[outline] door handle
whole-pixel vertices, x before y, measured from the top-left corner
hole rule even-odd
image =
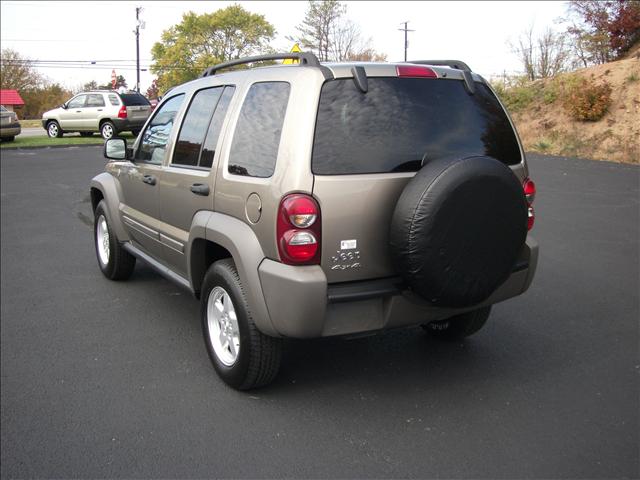
[[[152,186],[156,185],[156,177],[155,177],[151,175],[144,175],[142,181],[147,184]]]
[[[82,111],[80,110],[76,110],[75,113],[82,113]]]
[[[97,109],[97,111],[103,111],[103,109]]]
[[[210,191],[209,186],[205,184],[195,183],[190,188],[191,192],[197,195],[208,196]]]

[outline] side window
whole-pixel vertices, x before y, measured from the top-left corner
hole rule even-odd
[[[165,153],[167,143],[174,125],[176,115],[179,110],[184,99],[184,94],[174,96],[168,100],[156,111],[154,116],[142,135],[141,141],[135,156],[135,160],[159,164],[162,163]]]
[[[211,168],[215,155],[215,151],[222,127],[222,125],[227,113],[229,105],[235,91],[235,87],[227,86],[224,91],[219,101],[209,126],[207,134],[200,158],[200,167]]]
[[[108,96],[110,104],[114,106],[119,106],[120,104],[120,102],[117,95],[113,94],[109,94]]]
[[[104,98],[103,100],[102,94],[89,94],[88,97],[86,106],[89,107],[104,107],[105,105]]]
[[[200,152],[205,135],[213,113],[219,100],[224,87],[216,87],[200,90],[195,93],[185,114],[183,123],[182,123],[173,155],[172,164],[177,165],[194,166],[198,166]]]
[[[79,95],[70,100],[67,106],[69,108],[81,108],[85,106],[85,103],[87,95]]]
[[[284,118],[286,112],[290,89],[289,83],[283,82],[262,82],[253,84],[248,92],[241,110],[233,140],[230,153],[228,171],[233,174],[265,178],[269,177],[274,173]]]

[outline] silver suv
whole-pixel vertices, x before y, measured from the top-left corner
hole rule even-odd
[[[119,137],[105,142],[106,171],[92,179],[90,192],[95,216],[95,245],[99,267],[107,278],[120,281],[131,276],[137,258],[200,298],[202,328],[208,353],[218,375],[233,388],[248,389],[270,383],[279,368],[283,338],[309,338],[374,332],[419,324],[433,337],[449,340],[461,339],[478,331],[488,319],[491,305],[523,293],[529,287],[536,269],[538,246],[528,232],[533,227],[535,186],[529,178],[524,154],[511,120],[485,80],[458,61],[426,61],[407,63],[320,63],[311,53],[257,56],[211,67],[198,79],[171,90],[159,105],[131,149]],[[280,65],[219,73],[228,67],[265,60],[295,58],[299,65]]]
[[[105,90],[79,93],[59,107],[44,113],[42,119],[42,124],[50,137],[62,137],[64,133],[78,132],[83,136],[90,136],[99,131],[103,138],[108,139],[123,131],[131,131],[136,137],[152,111],[148,100],[142,95],[134,91],[125,93]]]

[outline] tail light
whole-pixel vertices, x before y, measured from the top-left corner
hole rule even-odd
[[[402,66],[397,66],[396,69],[398,77],[417,77],[434,78],[438,78],[435,72],[430,68],[421,66],[409,65],[404,65]]]
[[[307,265],[320,263],[321,253],[320,243],[321,235],[321,225],[320,210],[318,204],[311,196],[304,194],[291,194],[284,197],[280,204],[277,221],[277,237],[278,249],[282,262],[291,265]]]
[[[127,118],[127,111],[126,106],[122,105],[118,112],[118,118],[125,119]]]
[[[535,198],[536,192],[536,187],[534,182],[530,178],[525,178],[523,183],[523,187],[525,198],[527,202],[528,209],[528,213],[527,226],[528,230],[532,230],[535,220],[535,213],[532,205]]]

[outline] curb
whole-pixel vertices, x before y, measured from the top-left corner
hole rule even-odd
[[[101,147],[103,147],[103,144],[72,144],[70,145],[58,145],[36,146],[29,146],[9,147],[5,147],[0,149],[0,151],[24,150],[41,149],[51,149],[74,148]]]

